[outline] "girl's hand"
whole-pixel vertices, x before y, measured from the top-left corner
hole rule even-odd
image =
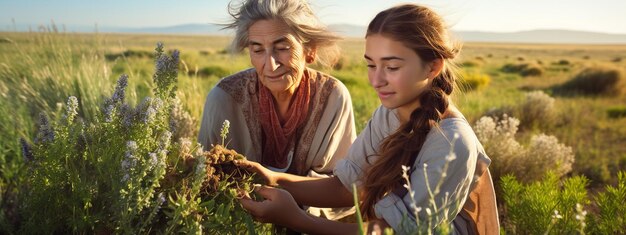
[[[259,186],[254,189],[261,196],[266,199],[258,202],[245,197],[240,200],[241,205],[258,221],[265,223],[273,223],[292,228],[308,215],[301,209],[299,207],[290,193],[283,189],[265,186]]]
[[[250,172],[256,173],[264,179],[267,185],[273,186],[277,186],[277,173],[270,170],[262,166],[260,163],[241,159],[242,160],[234,160],[233,162],[236,166],[244,169]]]

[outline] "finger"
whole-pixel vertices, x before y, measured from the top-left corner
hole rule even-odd
[[[247,191],[243,189],[239,188],[238,190],[237,188],[237,193],[236,198],[239,199],[251,199],[250,195],[249,195],[248,191]]]
[[[243,208],[250,214],[254,217],[257,217],[257,211],[260,205],[258,204],[260,203],[253,200],[244,198],[240,199],[239,200],[239,201]]]
[[[242,159],[238,160],[233,160],[233,162],[236,166],[241,167],[247,169],[253,169],[254,167],[254,162],[249,161]]]
[[[255,184],[254,187],[254,191],[264,198],[270,200],[274,199],[276,192],[277,188],[272,187],[263,185]]]

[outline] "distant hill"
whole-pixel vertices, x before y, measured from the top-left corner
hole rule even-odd
[[[527,31],[504,33],[473,31],[455,31],[452,33],[465,42],[490,42],[513,43],[549,43],[572,44],[626,44],[626,34],[614,34],[567,30],[533,30]],[[98,32],[166,34],[183,34],[206,35],[233,35],[232,30],[221,30],[222,26],[213,24],[205,23],[207,24],[189,24],[160,27],[132,28],[116,27],[98,27]],[[363,38],[366,30],[365,26],[346,24],[334,24],[329,26],[330,29],[345,37]],[[63,26],[58,28],[69,32],[95,32],[95,26]],[[37,31],[38,27],[26,26],[21,25],[16,28],[17,31]],[[13,31],[9,26],[5,29],[0,29],[0,31]]]
[[[525,31],[508,33],[481,32],[475,31],[458,31],[453,33],[464,41],[471,42],[499,42],[522,43],[553,43],[576,44],[626,44],[626,34],[612,34],[592,32],[565,30],[533,30],[529,31]]]
[[[122,30],[122,32],[127,33],[141,33],[164,34],[194,34],[217,35],[229,35],[232,31],[221,30],[222,26],[214,24],[210,24],[189,24],[161,27],[135,28],[127,28]]]

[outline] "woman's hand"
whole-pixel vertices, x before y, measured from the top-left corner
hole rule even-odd
[[[273,186],[277,186],[277,173],[270,170],[262,166],[260,163],[246,160],[234,160],[233,162],[236,166],[244,169],[250,172],[256,173],[258,175],[262,177],[265,181],[267,185]]]
[[[265,223],[273,223],[293,228],[308,215],[301,209],[299,207],[290,193],[283,189],[266,186],[256,186],[255,191],[265,199],[262,201],[255,201],[246,196],[240,200],[241,205],[258,221]]]

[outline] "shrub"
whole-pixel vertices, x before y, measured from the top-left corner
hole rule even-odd
[[[107,54],[106,53],[105,58],[110,61],[117,59],[118,57],[131,58],[150,58],[154,56],[152,52],[148,51],[140,50],[130,50],[130,49],[120,53],[113,53]]]
[[[616,187],[609,185],[606,186],[605,191],[600,193],[594,198],[595,204],[599,211],[598,216],[592,217],[591,226],[591,233],[596,234],[615,234],[624,233],[623,229],[626,228],[626,207],[623,202],[626,202],[626,172],[623,171],[618,173],[618,181]]]
[[[621,70],[613,68],[597,67],[593,68],[588,68],[582,71],[569,81],[559,86],[555,87],[555,91],[560,93],[567,94],[598,95],[619,95],[623,93],[624,89],[624,75]]]
[[[491,79],[489,75],[474,71],[470,70],[462,70],[461,73],[461,78],[462,79],[458,80],[458,85],[463,89],[468,90],[466,91],[477,90],[483,88],[489,85]]]
[[[607,112],[608,117],[613,118],[619,118],[626,117],[626,107],[624,106],[616,106],[618,107],[613,107],[608,109]]]
[[[14,43],[10,38],[2,37],[4,38],[0,38],[0,43]]]
[[[524,162],[519,162],[521,167],[526,169],[518,169],[525,173],[518,176],[518,179],[527,182],[533,181],[550,169],[557,176],[562,177],[571,171],[574,160],[574,156],[572,148],[559,143],[557,137],[542,134],[532,136],[529,144],[520,159]]]
[[[538,65],[530,63],[523,63],[521,64],[505,64],[501,69],[501,71],[508,73],[517,73],[521,75],[522,76],[539,76],[543,74],[543,69]]]
[[[495,180],[506,174],[513,174],[516,178],[526,182],[531,182],[537,180],[548,171],[553,171],[556,176],[561,177],[570,172],[574,161],[574,156],[571,148],[559,143],[555,137],[542,134],[532,136],[528,147],[523,147],[515,138],[518,128],[519,120],[505,115],[500,121],[498,118],[486,117],[482,117],[475,123],[474,128],[478,138],[483,145],[487,154],[492,160],[491,169]]]
[[[570,61],[563,59],[561,60],[560,60],[556,62],[555,62],[552,64],[564,66],[572,64],[570,62]]]
[[[184,138],[172,141],[174,135],[182,137],[191,135],[186,129],[190,128],[189,116],[180,106],[176,97],[176,84],[178,71],[179,53],[175,50],[171,57],[164,54],[160,43],[156,50],[156,70],[153,78],[156,86],[154,90],[155,97],[148,97],[135,107],[126,103],[125,90],[128,84],[127,76],[121,76],[112,96],[106,99],[95,119],[87,122],[78,117],[78,100],[71,96],[67,103],[65,115],[60,120],[49,120],[45,113],[41,115],[39,131],[33,145],[22,138],[22,154],[26,162],[23,172],[28,177],[22,177],[18,194],[18,214],[11,215],[21,219],[20,223],[12,225],[17,233],[37,234],[56,233],[93,233],[97,234],[126,233],[130,234],[159,233],[169,234],[180,233],[220,233],[239,234],[245,231],[252,233],[258,229],[267,232],[266,226],[254,222],[236,200],[240,195],[251,190],[252,176],[234,167],[232,161],[243,156],[220,145],[215,145],[210,151],[202,152],[202,147]],[[221,138],[226,139],[229,124],[225,121]]]
[[[207,66],[202,68],[197,71],[189,71],[189,75],[196,75],[202,77],[207,77],[214,76],[220,78],[222,78],[229,75],[230,73],[228,70],[220,66]]]
[[[490,168],[493,175],[494,179],[498,179],[507,173],[514,172],[517,167],[516,164],[523,148],[515,139],[519,123],[519,119],[505,116],[502,120],[495,119],[490,117],[482,117],[475,123],[474,128],[478,138],[483,145],[487,154],[492,160]]]
[[[551,97],[547,94],[542,91],[533,91],[526,94],[525,99],[516,109],[519,113],[520,120],[524,126],[529,126],[545,124],[551,124],[555,115],[555,111],[554,107],[555,99]]]
[[[524,69],[520,72],[520,75],[525,76],[540,76],[543,74],[543,70],[538,66],[531,66]]]
[[[480,61],[478,60],[467,60],[469,61],[465,61],[460,65],[463,67],[477,67],[481,65]]]
[[[577,234],[584,233],[584,226],[587,212],[583,210],[583,206],[588,205],[589,201],[587,197],[587,192],[585,188],[588,184],[588,180],[582,176],[567,178],[561,183],[558,176],[552,173],[547,173],[543,176],[543,180],[526,185],[516,180],[512,175],[508,175],[502,178],[502,183],[504,207],[505,214],[502,222],[505,233],[520,234]]]

